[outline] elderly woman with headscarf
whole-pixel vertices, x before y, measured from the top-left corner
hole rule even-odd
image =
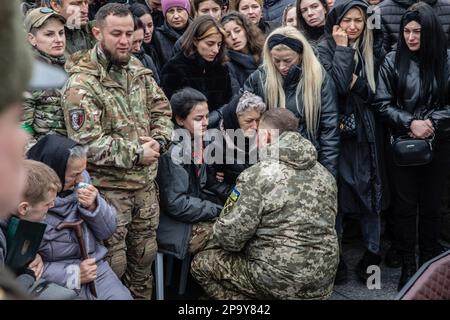
[[[43,162],[54,170],[60,178],[62,189],[57,195],[54,207],[49,210],[44,222],[47,226],[39,252],[44,261],[44,270],[43,277],[49,281],[75,289],[79,297],[84,299],[115,300],[127,300],[132,299],[130,292],[122,284],[109,265],[104,259],[107,250],[100,242],[112,236],[116,229],[116,211],[100,195],[95,187],[91,185],[91,179],[86,170],[87,160],[87,148],[67,138],[56,135],[47,135],[29,150],[27,155],[29,159]],[[62,222],[74,222],[82,220],[82,237],[89,258],[84,260],[74,229],[60,228]],[[96,288],[96,298],[93,292],[90,283],[94,283]]]

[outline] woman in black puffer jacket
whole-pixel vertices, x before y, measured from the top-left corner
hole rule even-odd
[[[295,27],[283,27],[277,29],[268,36],[263,49],[263,58],[264,64],[249,77],[244,85],[244,90],[254,93],[262,97],[268,108],[286,108],[293,112],[299,119],[299,131],[302,135],[313,143],[317,150],[319,162],[324,166],[336,177],[337,171],[339,148],[338,110],[337,110],[333,83],[315,56],[312,48],[304,36]]]
[[[437,255],[440,251],[438,240],[440,200],[442,196],[450,165],[450,110],[448,93],[450,60],[446,47],[445,34],[432,8],[427,4],[420,2],[408,8],[401,21],[401,36],[398,41],[396,50],[388,54],[380,68],[377,91],[374,103],[375,108],[386,123],[394,141],[403,135],[415,139],[431,139],[433,143],[433,159],[430,163],[414,166],[401,166],[394,162],[393,147],[389,147],[387,161],[392,192],[392,213],[394,217],[397,240],[402,258],[402,272],[399,284],[400,290],[414,274],[417,268],[415,251],[417,234],[416,230],[418,217],[419,265]]]

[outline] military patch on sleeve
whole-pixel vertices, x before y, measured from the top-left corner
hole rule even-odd
[[[85,114],[84,110],[80,109],[76,109],[69,112],[70,119],[70,123],[73,130],[78,131],[83,125],[85,121]]]
[[[234,187],[227,200],[225,203],[223,210],[225,214],[231,211],[235,204],[238,200],[240,196],[240,192]]]
[[[229,197],[232,201],[237,202],[237,200],[238,200],[240,196],[240,192],[235,188],[237,187],[234,187]]]

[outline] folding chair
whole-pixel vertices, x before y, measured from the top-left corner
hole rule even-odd
[[[401,290],[396,297],[396,300],[450,300],[450,249],[448,251],[432,259],[424,264]]]

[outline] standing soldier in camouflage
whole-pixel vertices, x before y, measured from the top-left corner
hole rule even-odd
[[[95,39],[92,32],[93,23],[89,21],[88,15],[89,11],[89,0],[49,0],[51,8],[66,19],[66,26],[65,30],[66,40],[66,54],[70,55],[80,50],[93,48],[95,44]]]
[[[92,50],[78,52],[71,56],[66,64],[66,69],[70,76],[63,93],[63,106],[68,136],[79,143],[89,145],[88,169],[92,176],[93,182],[105,199],[116,207],[118,214],[118,230],[106,243],[109,250],[107,259],[112,268],[137,299],[151,299],[153,278],[151,268],[157,250],[156,231],[159,220],[159,207],[155,182],[159,155],[167,149],[172,133],[171,111],[169,103],[163,92],[154,81],[149,70],[144,68],[138,60],[130,55],[130,51],[134,29],[132,15],[125,4],[110,3],[100,8],[96,15],[96,26],[92,29],[98,42]]]
[[[317,160],[317,153],[313,145],[297,132],[298,120],[289,110],[277,108],[268,111],[260,118],[259,135],[261,160],[243,172],[238,178],[236,185],[213,228],[215,234],[204,251],[197,254],[192,262],[192,274],[201,285],[209,297],[218,299],[327,299],[331,294],[338,261],[338,242],[334,226],[337,208],[337,189],[335,179]],[[275,134],[278,129],[279,141]]]
[[[64,31],[65,19],[49,8],[42,7],[34,9],[28,12],[24,21],[25,29],[28,33],[28,41],[32,48],[36,59],[46,64],[55,66],[64,71],[65,57],[64,58],[65,43],[65,38]],[[32,137],[31,142],[34,143],[42,137],[50,133],[57,133],[66,136],[66,132],[63,111],[61,105],[61,94],[60,89],[46,89],[27,92],[25,96],[22,126]]]

